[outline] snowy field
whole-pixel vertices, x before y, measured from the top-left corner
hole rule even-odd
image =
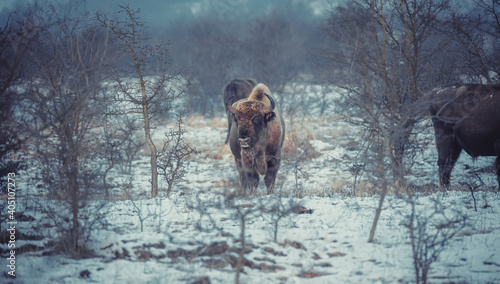
[[[105,205],[101,210],[103,226],[91,233],[89,246],[97,257],[76,259],[51,253],[49,240],[17,240],[17,248],[30,245],[40,248],[16,255],[16,280],[6,278],[7,244],[0,244],[3,260],[1,283],[234,283],[241,246],[242,219],[244,223],[245,250],[239,283],[415,283],[415,275],[410,228],[412,223],[415,230],[413,245],[424,245],[429,255],[436,251],[437,259],[431,263],[428,278],[430,283],[500,283],[500,194],[494,189],[497,185],[494,174],[491,170],[494,159],[480,158],[475,162],[463,153],[452,175],[452,184],[457,185],[477,172],[486,185],[474,193],[476,203],[468,190],[436,191],[437,182],[436,152],[433,144],[418,158],[407,181],[422,190],[411,198],[403,193],[392,193],[385,200],[373,243],[367,242],[380,197],[375,189],[370,189],[370,179],[365,172],[358,179],[358,188],[353,189],[354,177],[350,169],[355,163],[360,151],[354,138],[357,131],[335,117],[308,118],[292,123],[283,151],[285,157],[277,179],[276,193],[268,197],[262,182],[255,197],[232,197],[237,185],[237,174],[230,150],[223,143],[226,133],[226,118],[190,117],[186,123],[186,140],[200,152],[190,159],[186,179],[175,186],[171,195],[148,200],[149,190],[148,156],[143,153],[135,163],[134,186],[137,197],[133,202],[117,191],[112,201],[95,201],[89,210]],[[18,173],[18,230],[26,235],[55,234],[42,209],[30,194],[38,190],[28,171]],[[155,132],[155,138],[160,142],[169,125]],[[56,201],[45,200],[45,204],[57,206]]]
[[[412,283],[414,279],[412,251],[407,224],[410,207],[406,201],[390,196],[386,201],[377,230],[374,244],[367,241],[378,199],[373,197],[337,197],[308,197],[295,201],[313,212],[303,214],[291,213],[278,222],[277,242],[274,241],[274,215],[258,212],[259,205],[288,204],[289,198],[279,200],[277,196],[240,199],[239,203],[245,210],[254,211],[247,216],[245,242],[249,250],[245,255],[245,264],[240,283]],[[240,222],[235,209],[224,208],[221,198],[212,191],[207,192],[173,197],[162,201],[162,225],[158,229],[159,200],[144,200],[141,207],[150,214],[157,214],[145,221],[145,231],[141,233],[137,215],[129,201],[112,202],[108,218],[112,223],[106,231],[94,232],[92,246],[100,257],[79,260],[58,256],[41,256],[29,252],[18,257],[18,283],[209,283],[195,281],[206,278],[212,283],[234,283],[235,265],[239,250]],[[467,216],[466,226],[450,241],[431,268],[429,279],[431,283],[500,283],[500,226],[498,220],[500,201],[497,193],[479,192],[478,212],[474,211],[470,195],[465,192],[448,192],[419,197],[417,210],[427,214],[435,205],[434,199],[438,199],[444,215],[452,220]],[[429,222],[432,230],[447,222],[440,218]],[[210,205],[202,213],[194,208],[198,204]],[[88,278],[79,277],[84,270],[89,272]]]

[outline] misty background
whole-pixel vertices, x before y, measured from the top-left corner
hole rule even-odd
[[[171,63],[185,71],[186,78],[190,79],[191,86],[187,100],[190,112],[212,115],[221,113],[224,109],[221,103],[221,88],[230,80],[236,78],[252,78],[269,85],[273,93],[280,94],[291,80],[302,80],[304,76],[317,75],[318,53],[325,49],[328,41],[321,27],[333,4],[325,0],[309,1],[247,1],[243,0],[197,1],[152,1],[130,2],[130,8],[140,10],[141,20],[148,26],[151,41],[167,41]],[[75,7],[82,13],[87,13],[91,19],[97,12],[113,17],[119,17],[119,5],[127,5],[128,1],[62,1],[47,1],[62,12]],[[0,18],[4,25],[6,20],[20,16],[32,5],[33,1],[12,1],[3,3]]]
[[[106,0],[102,1],[94,0],[83,1],[83,8],[90,12],[100,11],[104,13],[114,13],[118,11],[118,5],[127,5],[128,2],[133,7],[140,8],[143,13],[144,19],[153,28],[163,29],[173,25],[177,25],[180,20],[189,21],[201,16],[207,16],[211,15],[222,20],[225,19],[233,19],[243,23],[250,21],[255,17],[264,15],[274,10],[278,9],[298,19],[313,21],[325,15],[331,5],[338,1],[318,0],[313,1],[297,0],[290,1],[282,0],[276,0],[272,1],[258,0],[254,1],[246,0],[216,0],[212,1],[204,0],[170,0],[166,1],[154,0],[139,1],[115,0]],[[23,9],[34,2],[30,0],[3,0],[0,6],[3,16],[11,11]],[[62,6],[67,5],[71,5],[75,1],[67,0],[56,0],[51,2],[56,3]]]

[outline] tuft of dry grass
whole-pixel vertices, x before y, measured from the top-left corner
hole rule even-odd
[[[309,271],[301,273],[298,275],[296,276],[303,278],[312,278],[325,275],[325,273],[316,272],[312,270]]]
[[[321,154],[311,145],[310,141],[315,139],[313,134],[307,132],[303,133],[299,133],[295,130],[286,134],[282,150],[283,157],[286,159],[292,159],[300,157],[301,161],[308,161],[312,159],[318,158]]]
[[[191,115],[186,121],[186,125],[187,125],[194,128],[209,127],[223,128],[227,128],[227,118],[225,117],[216,117],[210,120],[203,116],[199,115]]]

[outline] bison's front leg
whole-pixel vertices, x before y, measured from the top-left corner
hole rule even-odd
[[[239,175],[240,185],[242,194],[246,194],[246,189],[248,188],[249,189],[249,193],[252,194],[255,192],[259,182],[259,176],[255,170],[250,167],[246,167],[248,166],[243,162],[241,160],[235,159],[235,161]]]
[[[460,145],[455,137],[453,133],[453,129],[449,126],[442,122],[436,119],[433,119],[434,126],[435,130],[435,140],[438,153],[438,159],[437,163],[439,168],[438,170],[440,182],[440,185],[446,187],[450,185],[450,179],[452,170],[461,153],[462,149]]]
[[[261,151],[257,153],[255,160],[255,167],[259,175],[262,176],[266,175],[268,167],[267,165],[266,158],[266,157],[263,151]]]
[[[235,158],[235,163],[238,171],[239,177],[240,190],[241,194],[245,195],[246,193],[246,181],[244,169],[243,169],[241,160]]]
[[[268,194],[274,193],[273,192],[273,190],[275,185],[275,181],[280,165],[281,159],[277,157],[272,157],[267,163],[267,171],[264,179]]]
[[[258,186],[259,180],[259,176],[257,172],[255,170],[247,168],[244,168],[243,171],[244,171],[243,176],[243,187],[249,189],[249,194],[253,194],[255,193]]]

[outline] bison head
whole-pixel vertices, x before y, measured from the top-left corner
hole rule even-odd
[[[227,110],[232,114],[238,128],[238,139],[240,147],[244,149],[251,148],[264,138],[264,133],[268,123],[274,119],[275,115],[273,111],[275,107],[274,100],[267,94],[265,94],[270,102],[270,106],[261,101],[253,100],[249,100],[236,102],[233,106],[227,105],[228,101],[233,97],[229,97],[226,101]]]

